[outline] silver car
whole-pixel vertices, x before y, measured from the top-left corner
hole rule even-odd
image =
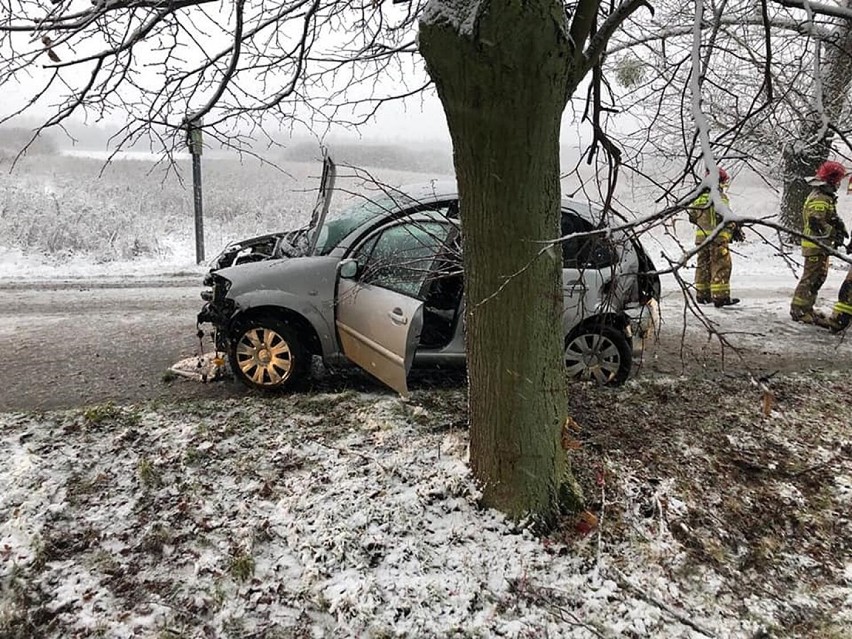
[[[198,316],[199,324],[212,323],[217,350],[225,352],[234,375],[249,386],[261,389],[282,389],[294,386],[309,374],[312,356],[320,355],[327,364],[354,363],[403,395],[407,393],[407,375],[412,367],[463,366],[465,361],[463,321],[464,308],[457,190],[454,183],[431,183],[387,191],[332,216],[326,215],[334,181],[334,165],[327,159],[320,196],[309,225],[303,229],[258,237],[230,245],[215,261],[205,280],[204,306]],[[632,372],[635,343],[646,335],[655,323],[660,284],[653,265],[637,239],[620,232],[602,232],[602,214],[583,202],[562,201],[563,258],[565,362],[568,376],[609,384],[622,384]]]

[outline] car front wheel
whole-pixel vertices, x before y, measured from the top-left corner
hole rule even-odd
[[[570,334],[566,340],[564,356],[567,374],[573,378],[583,380],[593,380],[602,385],[620,385],[626,381],[630,373],[632,365],[632,348],[628,336],[622,331],[610,325],[599,324],[588,326]]]
[[[242,382],[251,387],[263,390],[277,390],[291,387],[304,378],[309,370],[309,355],[301,343],[297,332],[289,325],[281,321],[270,318],[260,318],[241,323],[235,331],[229,352],[230,366],[235,376]]]

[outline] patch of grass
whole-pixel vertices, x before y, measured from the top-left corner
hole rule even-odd
[[[186,465],[194,465],[200,462],[205,456],[205,452],[204,452],[193,446],[189,446],[186,450],[184,454],[183,460]]]
[[[840,624],[826,620],[824,624],[820,624],[814,629],[814,633],[812,636],[821,638],[822,639],[849,639],[849,628],[841,626]]]
[[[237,581],[243,582],[248,580],[253,576],[255,568],[255,562],[251,555],[244,551],[238,552],[231,556],[229,564],[229,571],[232,577]]]
[[[90,496],[95,495],[102,489],[110,484],[110,478],[104,473],[100,473],[91,478],[84,475],[73,472],[69,477],[67,481],[66,490],[69,502],[73,504],[81,504]]]
[[[2,606],[0,606],[0,637],[7,639],[29,639],[34,636],[32,632],[33,623],[31,617],[33,602],[30,595],[25,588],[24,581],[17,577],[17,565],[13,565],[9,574],[4,580]]]
[[[219,609],[223,605],[227,597],[227,593],[221,581],[218,580],[214,583],[212,591],[210,594],[213,601]]]
[[[223,620],[223,630],[227,639],[241,639],[246,636],[245,625],[245,620],[241,617],[231,617]]]
[[[92,405],[83,410],[82,416],[87,426],[98,426],[113,422],[119,422],[123,425],[130,427],[138,425],[141,421],[141,415],[137,410],[124,408],[115,405],[111,400],[103,404]]]
[[[33,557],[30,565],[34,570],[39,571],[44,567],[47,560],[47,553],[45,544],[43,538],[40,536],[34,536],[31,542],[31,548],[33,552]]]
[[[137,463],[137,474],[143,486],[147,488],[155,488],[161,485],[162,478],[159,471],[153,462],[149,458],[142,456]]]
[[[161,377],[161,381],[164,383],[169,383],[175,380],[179,377],[174,371],[168,369],[164,371]]]
[[[121,571],[121,565],[115,557],[114,555],[104,550],[98,550],[91,556],[91,565],[96,569],[106,574],[111,575],[119,574]]]
[[[160,522],[152,526],[143,537],[140,543],[140,548],[147,552],[154,554],[161,554],[164,547],[172,542],[172,536],[168,528]]]
[[[351,390],[347,390],[343,392],[330,394],[323,393],[321,394],[301,394],[292,396],[293,407],[294,411],[308,413],[328,414],[341,405],[349,402],[358,400],[358,393]]]
[[[104,404],[95,405],[87,407],[83,412],[83,419],[90,425],[98,425],[110,420],[116,420],[121,414],[121,409],[115,405],[111,401]]]

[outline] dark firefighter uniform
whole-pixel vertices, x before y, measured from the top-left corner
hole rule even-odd
[[[812,311],[819,291],[827,277],[829,266],[829,254],[813,240],[817,240],[823,244],[833,248],[842,246],[844,238],[847,234],[845,227],[836,210],[837,197],[833,191],[818,187],[811,191],[805,202],[803,209],[803,232],[805,236],[801,241],[802,251],[805,260],[803,272],[795,291],[791,306],[791,315],[794,320],[812,323],[819,323],[819,317]]]
[[[725,225],[711,243],[698,252],[695,278],[696,298],[699,303],[708,303],[712,301],[719,306],[730,303],[730,281],[732,266],[729,245],[732,238],[739,235],[737,224],[730,223]],[[689,208],[689,219],[696,226],[695,235],[695,245],[702,245],[723,220],[722,215],[716,212],[709,190],[697,196]],[[729,200],[724,191],[721,196],[723,202],[728,206]]]
[[[847,271],[846,277],[841,285],[838,296],[838,300],[833,307],[833,313],[830,320],[830,328],[835,331],[839,331],[845,329],[849,324],[852,319],[852,266],[850,266]],[[847,253],[852,253],[852,241],[847,247]]]

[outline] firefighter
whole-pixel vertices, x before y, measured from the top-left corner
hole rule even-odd
[[[697,257],[697,266],[695,276],[696,302],[706,305],[712,301],[715,307],[719,308],[739,303],[739,299],[730,297],[730,280],[732,268],[731,256],[728,246],[730,241],[741,241],[745,239],[742,231],[736,223],[726,223],[711,243],[699,250]],[[720,223],[724,222],[722,215],[715,210],[708,186],[689,207],[689,219],[696,226],[694,243],[698,246],[704,243]],[[719,186],[722,199],[726,206],[730,203],[726,192],[730,182],[729,175],[725,169],[719,168]]]
[[[814,188],[805,200],[803,211],[803,230],[804,236],[801,241],[804,269],[795,291],[790,310],[791,316],[794,321],[832,328],[830,319],[813,308],[818,294],[827,277],[829,266],[829,254],[826,248],[817,244],[815,240],[828,247],[835,248],[842,246],[848,234],[845,227],[836,210],[837,189],[846,173],[844,166],[838,162],[826,161],[820,166],[811,182]]]
[[[841,285],[838,295],[838,301],[834,304],[832,316],[829,319],[829,328],[834,332],[838,332],[847,328],[852,318],[852,264],[847,271],[846,277]],[[852,240],[846,247],[847,253],[852,253]]]

